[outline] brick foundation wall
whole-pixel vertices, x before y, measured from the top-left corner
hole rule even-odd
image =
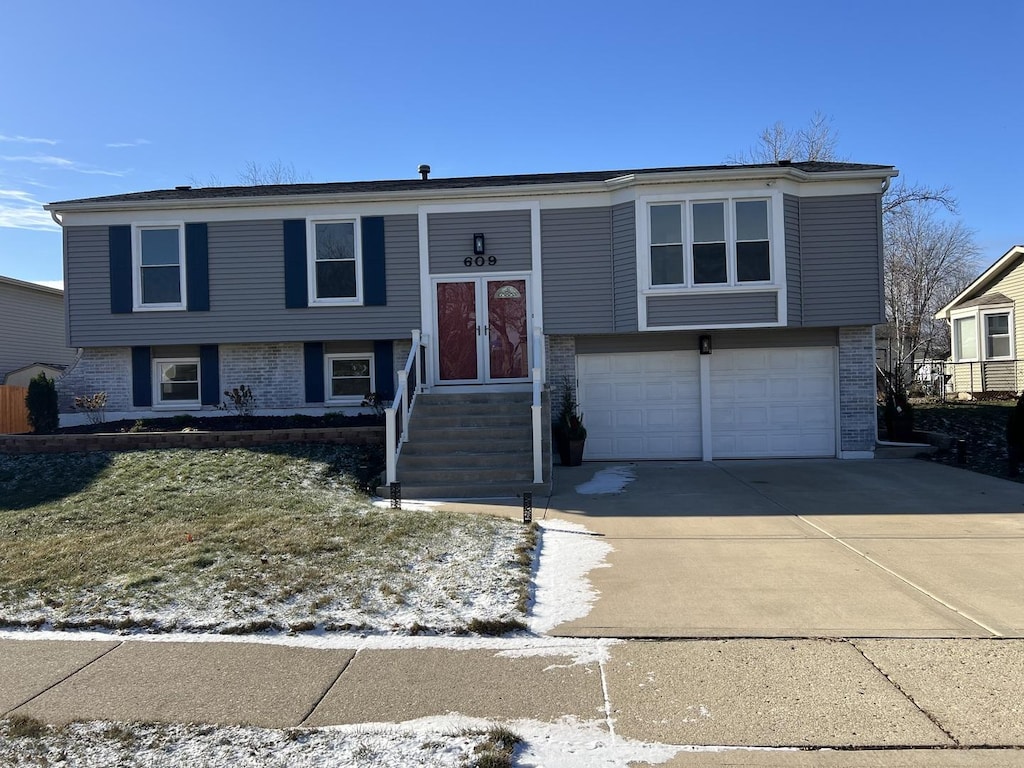
[[[102,392],[107,392],[107,411],[129,410],[132,406],[131,383],[131,350],[125,346],[115,348],[83,348],[77,361],[57,380],[60,413],[74,413],[74,398]]]
[[[872,326],[839,328],[839,398],[841,450],[853,452],[873,451],[875,446],[876,398],[874,331]]]
[[[260,430],[225,432],[188,432],[41,435],[0,435],[0,453],[16,454],[89,452],[100,451],[114,452],[176,448],[231,448],[288,443],[322,442],[343,444],[384,445],[384,427],[341,427],[339,428]]]
[[[305,405],[303,345],[299,343],[224,344],[219,346],[220,366],[220,389],[225,391],[243,384],[253,389],[258,409],[294,409]]]

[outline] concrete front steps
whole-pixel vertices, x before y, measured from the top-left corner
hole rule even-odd
[[[403,446],[397,469],[403,498],[476,498],[520,495],[524,492],[546,494],[550,492],[551,461],[550,410],[547,392],[542,397],[543,483],[533,484],[532,392],[492,393],[482,391],[477,393],[424,393],[417,397],[410,421],[409,441]],[[387,487],[381,487],[378,492],[386,498],[390,492]]]

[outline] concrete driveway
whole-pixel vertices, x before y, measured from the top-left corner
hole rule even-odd
[[[600,596],[589,616],[557,627],[551,634],[612,637],[1024,637],[1024,485],[917,460],[794,460],[776,461],[589,463],[577,468],[557,467],[546,518],[572,521],[603,537],[612,547],[606,567],[593,570],[589,577]],[[618,494],[583,494],[575,488],[612,467],[628,467],[636,477]]]

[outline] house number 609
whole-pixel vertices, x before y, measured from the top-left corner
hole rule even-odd
[[[495,256],[486,257],[482,256],[470,257],[466,257],[464,260],[464,266],[469,267],[475,266],[480,267],[485,265],[494,266],[498,262]]]

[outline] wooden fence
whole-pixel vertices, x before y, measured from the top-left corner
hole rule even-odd
[[[0,386],[0,434],[14,434],[30,432],[31,428],[28,419],[28,410],[25,403],[27,392],[27,387],[9,386]]]

